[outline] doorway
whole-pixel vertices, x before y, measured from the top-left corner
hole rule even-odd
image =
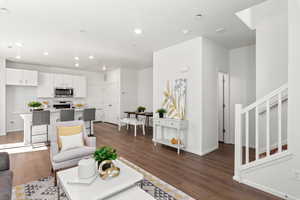
[[[220,143],[230,143],[229,120],[229,77],[228,73],[220,72],[218,72],[218,139]]]
[[[119,112],[120,108],[120,87],[119,82],[108,82],[110,83],[106,83],[102,89],[103,99],[103,105],[104,117],[103,121],[108,123],[117,124],[118,124],[118,122],[120,114]]]

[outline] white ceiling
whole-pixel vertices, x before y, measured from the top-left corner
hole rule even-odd
[[[6,57],[10,60],[15,60],[16,55],[20,53],[21,59],[17,62],[31,63],[75,68],[75,56],[79,57],[80,68],[91,70],[100,70],[104,64],[109,68],[116,67],[131,67],[142,68],[152,66],[152,52],[159,49],[199,36],[204,36],[215,41],[228,48],[234,48],[254,43],[255,34],[242,23],[234,13],[265,0],[21,0],[0,0],[0,6],[9,9],[10,14],[0,14],[0,56]],[[133,30],[140,27],[143,31],[143,35],[134,35]],[[217,28],[226,28],[224,33],[216,33]],[[13,43],[22,42],[23,48],[17,48]],[[185,29],[191,30],[186,35],[181,32]],[[95,56],[95,60],[88,60],[89,55]],[[199,13],[204,15],[200,18],[194,17]],[[44,51],[50,52],[48,56],[43,55]],[[13,44],[13,48],[8,48],[8,44]],[[81,34],[80,30],[87,31]]]

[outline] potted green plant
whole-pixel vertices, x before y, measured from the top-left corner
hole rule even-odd
[[[159,113],[159,118],[163,118],[165,113],[167,113],[166,109],[162,108],[161,108],[157,110],[158,115]]]
[[[108,160],[116,160],[118,156],[116,151],[117,150],[113,148],[108,146],[104,146],[98,149],[94,152],[93,156],[98,165],[98,169],[101,163],[102,162]],[[111,165],[107,164],[103,166],[103,171],[111,167],[109,166]]]
[[[28,103],[28,105],[31,109],[31,111],[36,110],[43,110],[41,109],[42,103],[41,103],[37,101],[32,101]]]
[[[137,109],[138,112],[145,112],[146,108],[142,106],[139,106]]]

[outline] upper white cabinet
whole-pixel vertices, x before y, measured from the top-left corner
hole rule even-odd
[[[54,74],[48,73],[44,73],[40,72],[39,75],[39,82],[37,92],[37,96],[40,98],[49,98],[54,97]]]
[[[58,74],[54,74],[54,87],[59,88],[72,88],[73,86],[73,77],[72,75]]]
[[[73,77],[75,76],[69,75],[63,75],[64,82],[64,86],[67,88],[72,88],[73,86]]]
[[[37,96],[40,98],[54,98],[54,88],[74,88],[74,98],[83,98],[87,97],[87,82],[86,77],[82,76],[69,75],[65,74],[58,74],[39,72],[35,71],[7,68],[6,70],[7,78],[6,83],[7,85],[28,86],[37,86]]]
[[[85,98],[87,95],[87,89],[86,78],[83,76],[77,76],[62,74],[41,73],[39,73],[39,84],[37,93],[39,98],[51,98],[55,96],[54,93],[55,88],[73,88],[74,90],[74,98]]]
[[[6,84],[9,85],[29,86],[37,86],[38,84],[38,72],[36,71],[25,70],[8,68],[6,70]]]
[[[73,80],[74,96],[76,98],[83,98],[87,96],[87,87],[86,78],[82,76],[73,76]]]

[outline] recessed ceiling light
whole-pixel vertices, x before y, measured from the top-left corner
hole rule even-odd
[[[93,60],[91,59],[94,59],[94,57],[95,56],[91,55],[90,54],[89,59]]]
[[[0,13],[3,14],[8,14],[10,11],[6,8],[0,8]]]
[[[218,28],[217,30],[216,28],[216,33],[221,33],[225,32],[225,28]]]
[[[44,53],[42,54],[46,56],[50,54],[48,52],[44,52]]]
[[[182,31],[183,34],[188,34],[190,31],[186,29],[185,29],[183,30]]]
[[[136,28],[135,30],[134,28],[134,33],[138,35],[142,34],[143,33],[142,29]]]
[[[75,60],[79,60],[79,57],[75,56],[77,57],[74,57]]]
[[[19,59],[21,59],[21,57],[22,56],[18,55],[14,58]]]
[[[105,71],[107,70],[105,69],[107,69],[105,65],[103,65],[102,70]]]
[[[79,67],[79,63],[75,63],[75,67]]]
[[[23,44],[20,42],[15,42],[15,45],[19,47],[23,47]]]

